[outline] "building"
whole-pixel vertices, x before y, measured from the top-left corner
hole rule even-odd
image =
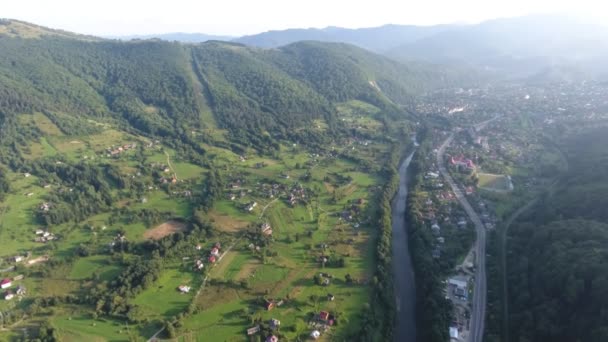
[[[273,231],[270,225],[271,224],[265,223],[263,225],[262,223],[261,230],[262,234],[269,236],[272,235]]]
[[[259,332],[260,330],[260,325],[257,325],[257,326],[247,329],[247,335],[250,336],[255,334]]]
[[[212,248],[210,253],[211,255],[216,257],[219,256],[219,249],[217,247],[213,247],[215,248]]]
[[[271,335],[266,338],[266,342],[277,342],[279,341],[278,337],[274,336],[276,335]]]
[[[457,327],[451,327],[449,328],[450,340],[458,340],[459,338],[459,332]]]
[[[12,285],[12,281],[10,279],[6,278],[0,282],[0,287],[1,289],[5,289],[11,287]]]
[[[192,288],[186,285],[180,285],[178,288],[181,293],[188,293],[190,290]]]
[[[279,320],[272,318],[269,323],[270,328],[274,330],[279,328],[281,324],[280,320]]]
[[[317,339],[321,336],[321,333],[317,330],[315,330],[311,332],[310,337],[316,340]]]
[[[10,300],[14,298],[14,294],[11,292],[6,292],[5,295],[5,300]]]

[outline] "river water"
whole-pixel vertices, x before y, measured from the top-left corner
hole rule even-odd
[[[393,253],[392,257],[394,277],[394,290],[396,302],[396,319],[394,333],[394,342],[416,342],[415,319],[415,286],[413,269],[408,244],[408,234],[406,224],[406,208],[408,188],[407,187],[407,171],[413,156],[415,152],[412,152],[407,158],[403,160],[399,168],[400,183],[398,192],[392,203],[392,237]]]

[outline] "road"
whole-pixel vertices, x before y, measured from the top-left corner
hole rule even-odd
[[[437,157],[437,163],[440,172],[452,189],[456,197],[475,226],[477,237],[475,244],[476,263],[475,280],[470,326],[469,342],[481,342],[483,338],[485,319],[486,300],[487,290],[485,259],[486,253],[486,230],[478,215],[473,209],[445,167],[444,160],[444,155],[446,147],[452,142],[454,135],[453,132],[444,142],[438,150]]]
[[[394,332],[394,342],[416,342],[415,319],[415,285],[413,268],[409,251],[409,244],[405,216],[406,218],[407,184],[407,170],[414,153],[412,152],[400,165],[399,170],[400,182],[398,192],[392,203],[392,253],[394,280],[394,288],[397,312],[396,316]]]

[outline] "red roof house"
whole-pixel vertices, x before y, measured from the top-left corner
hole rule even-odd
[[[329,318],[329,312],[325,311],[321,311],[319,315],[319,318],[324,321],[327,321]]]
[[[208,260],[210,261],[208,262],[215,263],[216,261],[216,257],[212,255],[213,256],[210,256]]]
[[[7,288],[12,286],[12,281],[10,279],[6,278],[0,282],[0,288],[3,289]]]

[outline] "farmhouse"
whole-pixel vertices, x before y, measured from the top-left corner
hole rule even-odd
[[[6,292],[5,295],[5,300],[10,300],[14,298],[14,294],[11,292]]]
[[[315,330],[311,332],[310,337],[316,340],[317,339],[321,336],[321,333],[317,330]]]
[[[212,257],[213,256],[218,257],[219,255],[219,249],[217,247],[213,247],[215,248],[212,248],[210,253]]]
[[[182,293],[188,293],[190,290],[192,288],[186,285],[180,285],[178,288],[178,290]]]
[[[215,263],[217,261],[216,257],[212,255],[211,255],[208,260],[210,261],[208,262]]]
[[[1,289],[5,289],[11,287],[12,285],[12,281],[10,279],[6,278],[0,282],[0,287]]]
[[[24,257],[19,255],[17,256],[15,256],[12,258],[15,263],[16,263],[20,262],[24,260]]]

